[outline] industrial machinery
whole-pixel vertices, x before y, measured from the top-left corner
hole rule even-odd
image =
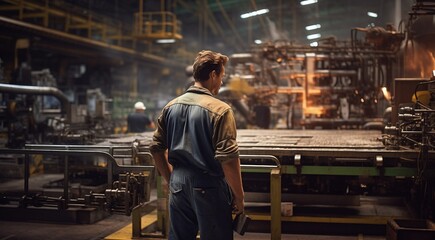
[[[382,93],[382,87],[391,92],[392,85],[391,80],[395,70],[394,64],[400,44],[404,38],[404,34],[396,31],[390,27],[386,29],[379,27],[375,27],[364,29],[357,28],[352,30],[353,38],[351,42],[341,41],[331,38],[320,40],[317,46],[301,46],[288,41],[279,41],[266,43],[253,47],[250,53],[244,54],[234,54],[231,58],[232,67],[228,83],[221,91],[220,96],[232,103],[245,119],[248,125],[264,128],[280,128],[295,129],[303,127],[308,128],[361,128],[365,126],[371,128],[367,124],[379,121],[383,114],[384,109],[388,107],[390,99],[385,99]],[[359,39],[356,33],[361,31],[367,34],[364,40]]]
[[[84,92],[64,93],[57,88],[56,81],[48,70],[31,71],[21,68],[20,71],[28,73],[28,83],[0,84],[0,92],[2,107],[0,112],[2,131],[2,148],[0,152],[0,180],[6,183],[0,185],[2,211],[8,211],[2,216],[12,216],[23,217],[32,215],[33,211],[50,213],[35,215],[47,219],[53,216],[54,212],[59,211],[60,221],[70,221],[78,223],[87,223],[96,221],[112,212],[130,215],[133,208],[149,200],[150,184],[154,166],[144,164],[142,157],[138,157],[138,145],[132,140],[128,146],[115,147],[110,144],[106,146],[95,145],[105,140],[113,131],[110,110],[110,100],[98,89],[88,89]],[[12,183],[24,181],[21,187]],[[128,158],[129,166],[118,166],[124,164]]]
[[[433,108],[433,86],[435,79],[396,79],[396,85],[402,86],[405,83],[414,87],[413,95],[413,102],[400,103],[400,94],[395,105],[398,109],[396,119],[392,122],[395,124],[389,124],[385,127],[383,141],[387,149],[409,149],[420,153],[416,159],[408,160],[408,164],[411,164],[416,167],[416,175],[412,183],[415,190],[414,200],[419,207],[418,211],[423,217],[434,218],[435,214],[434,204],[435,200],[433,194],[435,190],[435,176],[433,171],[435,164],[433,157],[430,157],[429,153],[435,151],[434,132],[435,111]]]
[[[419,214],[424,218],[434,219],[435,215],[435,199],[434,194],[435,190],[434,159],[431,154],[435,149],[434,135],[435,109],[434,87],[435,79],[435,45],[432,43],[435,36],[434,25],[432,20],[435,13],[435,6],[433,2],[425,1],[417,1],[410,13],[410,17],[406,26],[407,30],[406,38],[403,47],[403,77],[394,79],[394,98],[392,106],[392,114],[384,130],[383,141],[387,149],[403,149],[415,151],[419,153],[417,158],[413,159],[408,159],[407,164],[412,164],[416,169],[416,174],[413,180],[414,199],[415,203],[418,207]]]
[[[40,85],[32,86],[26,85],[6,84],[2,83],[0,86],[0,93],[3,99],[2,103],[4,104],[1,113],[1,119],[3,130],[7,135],[6,139],[2,139],[8,147],[16,148],[23,147],[25,143],[42,143],[87,144],[95,142],[98,137],[106,136],[113,131],[113,126],[111,126],[109,107],[110,100],[105,97],[99,89],[88,90],[85,94],[86,103],[72,103],[66,94],[55,87],[48,85]],[[42,74],[38,72],[33,74],[37,77]]]

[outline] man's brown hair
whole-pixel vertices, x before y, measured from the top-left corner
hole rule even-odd
[[[193,76],[195,80],[201,82],[205,81],[209,79],[210,74],[213,70],[216,71],[216,74],[220,74],[223,66],[227,63],[229,59],[226,55],[208,50],[201,50],[198,54],[193,65]]]

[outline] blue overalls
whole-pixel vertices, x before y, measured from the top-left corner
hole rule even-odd
[[[212,176],[207,173],[182,167],[175,167],[171,175],[170,185],[169,211],[171,222],[169,236],[169,240],[195,240],[198,230],[200,231],[200,240],[229,240],[233,239],[233,232],[231,224],[232,200],[231,192],[224,178],[219,176]]]

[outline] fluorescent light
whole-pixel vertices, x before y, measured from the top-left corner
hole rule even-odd
[[[256,44],[261,44],[262,42],[262,41],[258,39],[254,41]]]
[[[316,39],[321,37],[321,34],[317,33],[316,34],[312,34],[307,36],[308,41],[309,40]]]
[[[374,12],[367,12],[367,15],[374,18],[378,17],[378,14]]]
[[[313,24],[315,25],[310,25],[305,27],[307,31],[308,30],[309,32],[309,30],[313,30],[321,28],[321,25],[319,24]]]
[[[317,0],[303,0],[305,1],[301,1],[300,4],[301,5],[307,5],[315,3],[317,3]]]
[[[269,12],[269,9],[263,9],[259,10],[247,13],[240,15],[241,18],[247,18],[255,16],[264,14]]]
[[[155,41],[158,43],[175,43],[175,39],[159,39]]]
[[[306,53],[305,55],[308,57],[314,57],[317,55],[314,53]]]
[[[318,46],[318,42],[313,42],[309,44],[311,45],[309,46],[313,47],[317,47]]]

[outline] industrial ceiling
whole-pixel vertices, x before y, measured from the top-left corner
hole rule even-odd
[[[204,49],[210,49],[230,55],[236,53],[249,52],[256,44],[283,40],[296,45],[315,46],[318,42],[330,40],[350,41],[352,28],[383,27],[389,24],[400,31],[408,17],[415,0],[338,0],[334,1],[322,0],[163,0],[61,0],[54,1],[44,0],[0,0],[0,49],[6,71],[17,68],[17,57],[14,51],[16,39],[29,38],[32,48],[32,69],[42,69],[48,66],[60,74],[56,78],[62,83],[63,65],[84,64],[98,68],[125,66],[126,63],[137,62],[149,66],[144,70],[152,73],[159,72],[165,79],[168,73],[182,73],[174,78],[184,78],[184,67],[190,64],[198,51]],[[134,91],[138,89],[150,89],[146,86],[151,80],[144,85],[130,88]],[[172,43],[156,43],[161,40],[172,40]],[[138,83],[133,85],[141,84],[143,74],[139,74]],[[242,14],[251,14],[251,17],[241,18]],[[14,66],[6,66],[14,62]],[[161,79],[160,75],[155,78]]]
[[[174,13],[181,24],[181,33],[183,37],[176,46],[182,45],[193,51],[205,48],[217,49],[226,53],[245,51],[256,41],[290,40],[300,44],[309,44],[314,40],[308,40],[307,36],[313,33],[319,33],[321,38],[335,37],[339,40],[348,40],[350,36],[350,29],[356,27],[365,27],[369,25],[384,26],[388,23],[392,24],[397,28],[401,20],[406,20],[414,0],[368,0],[364,1],[340,0],[334,1],[318,0],[309,5],[310,1],[290,0],[165,0],[129,0],[125,1],[115,0],[106,1],[96,0],[64,0],[62,1],[45,1],[56,7],[65,7],[70,11],[85,15],[92,13],[109,18],[121,24],[126,28],[134,26],[134,14],[138,12],[141,5],[144,12],[153,12],[166,11]],[[265,14],[242,19],[241,14],[263,9],[269,10]],[[320,24],[321,28],[314,30],[305,30],[308,25]],[[371,12],[377,15],[376,17],[367,13]]]

